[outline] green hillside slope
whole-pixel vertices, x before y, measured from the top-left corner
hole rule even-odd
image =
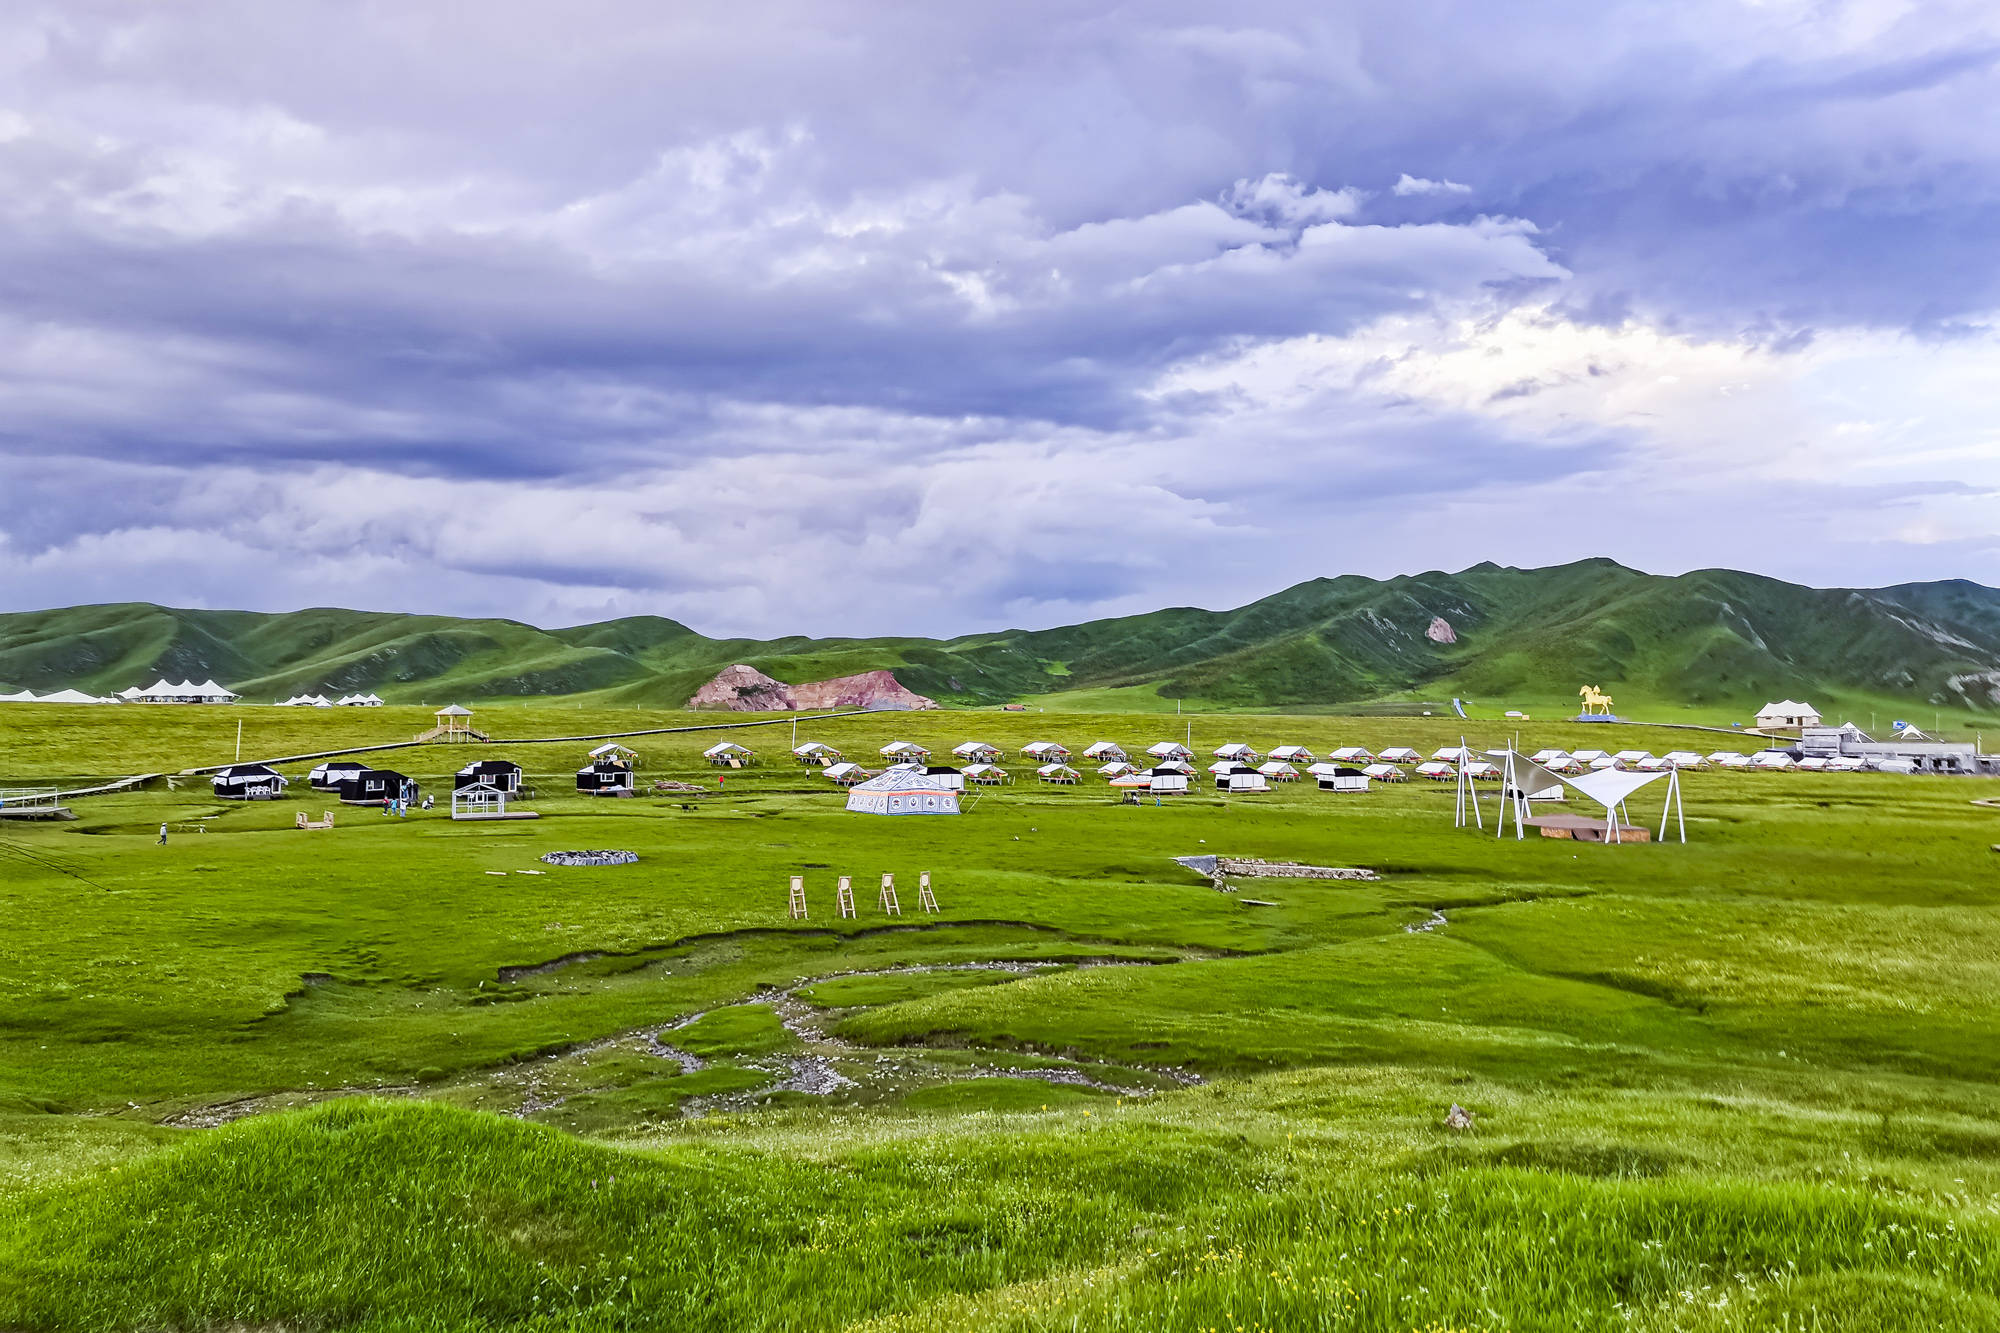
[[[217,678],[256,702],[302,692],[376,692],[393,701],[587,695],[599,702],[676,706],[720,668],[739,661],[794,683],[888,667],[906,687],[953,704],[970,705],[1055,694],[1188,701],[1207,708],[1307,707],[1446,695],[1559,707],[1586,681],[1638,703],[1735,710],[1782,694],[1899,707],[2000,712],[2000,591],[1963,580],[1875,589],[1813,589],[1727,569],[1655,577],[1600,559],[1535,570],[1487,565],[1378,580],[1352,576],[1311,580],[1231,611],[1177,608],[1038,631],[1008,630],[953,639],[713,639],[672,620],[647,615],[550,631],[513,621],[317,608],[279,615],[120,604],[0,616],[0,687],[109,692],[158,677]],[[1452,633],[1426,634],[1440,620]]]

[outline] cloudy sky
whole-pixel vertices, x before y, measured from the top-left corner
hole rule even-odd
[[[1827,585],[2000,575],[2000,25],[1990,0],[1596,0],[1005,4],[598,1],[28,2],[0,17],[0,609],[128,599],[275,610],[326,604],[511,616],[549,625],[651,611],[718,633],[953,633],[1187,604],[1232,606],[1306,577],[1610,556],[1662,574],[1721,564]]]

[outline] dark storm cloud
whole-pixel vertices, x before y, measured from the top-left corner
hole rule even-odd
[[[1181,598],[1144,548],[1151,509],[1220,551],[1244,529],[1312,532],[1321,506],[1432,505],[1642,468],[1652,403],[1598,421],[1541,401],[1585,372],[1634,397],[1657,371],[1634,352],[1620,374],[1528,364],[1468,395],[1445,372],[1383,389],[1368,368],[1291,368],[1285,385],[1232,379],[1231,361],[1288,341],[1383,338],[1464,347],[1515,309],[1545,309],[1577,326],[1726,341],[1768,375],[1858,337],[1981,338],[2000,294],[1990,239],[2000,221],[2000,39],[1986,6],[1871,2],[1471,5],[1430,0],[1342,9],[1306,4],[1022,4],[988,12],[918,4],[750,3],[715,11],[592,0],[566,6],[212,3],[165,7],[79,1],[0,19],[0,452],[34,463],[0,499],[0,555],[43,562],[44,575],[150,559],[219,530],[255,553],[234,585],[245,602],[291,597],[305,574],[259,575],[284,561],[332,562],[358,538],[438,577],[480,570],[560,604],[680,596],[745,628],[804,607],[840,612],[809,588],[790,603],[756,587],[802,565],[801,531],[837,534],[892,570],[899,544],[950,560],[986,502],[1026,506],[926,622]],[[445,513],[444,480],[488,486],[495,506],[538,494],[621,527],[644,554],[598,561],[555,550],[498,551]],[[695,515],[773,546],[727,576],[689,540]],[[139,489],[91,497],[40,479],[53,459]],[[1909,410],[1843,401],[1821,414],[1856,429]],[[1220,579],[1266,577],[1256,560],[1216,557]],[[308,474],[346,513],[299,493]]]

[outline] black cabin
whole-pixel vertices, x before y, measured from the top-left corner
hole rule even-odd
[[[500,791],[510,794],[519,793],[523,775],[522,767],[514,762],[498,759],[489,759],[471,763],[457,771],[453,784],[454,790],[460,790],[483,782]]]
[[[272,800],[280,798],[289,781],[266,764],[233,765],[219,771],[211,777],[214,795],[221,799],[244,800]]]
[[[576,780],[577,791],[581,794],[608,796],[625,796],[634,794],[634,771],[626,762],[606,758],[578,770]]]
[[[392,770],[365,768],[344,777],[333,789],[342,803],[375,805],[393,799],[414,800],[419,789],[418,784],[401,773]]]

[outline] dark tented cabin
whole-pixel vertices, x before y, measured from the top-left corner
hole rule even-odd
[[[333,791],[344,781],[358,773],[366,770],[368,765],[356,760],[328,760],[314,767],[308,774],[308,781],[313,788],[324,791]]]
[[[407,802],[415,798],[419,789],[415,781],[396,771],[382,769],[364,768],[345,777],[334,789],[339,800],[346,804],[379,805],[386,801],[401,799]]]
[[[1316,775],[1319,789],[1339,792],[1365,792],[1369,789],[1370,777],[1363,770],[1347,766],[1335,766],[1331,772],[1323,771]]]
[[[282,795],[289,781],[265,764],[235,765],[218,771],[212,778],[213,793],[218,798],[236,800],[273,800]]]
[[[632,796],[635,792],[634,771],[628,763],[617,759],[608,758],[597,761],[578,770],[576,780],[577,791],[581,794],[604,796]]]
[[[513,762],[499,759],[487,759],[468,764],[458,771],[452,784],[455,791],[483,783],[508,794],[516,794],[520,790],[523,773],[521,766]]]

